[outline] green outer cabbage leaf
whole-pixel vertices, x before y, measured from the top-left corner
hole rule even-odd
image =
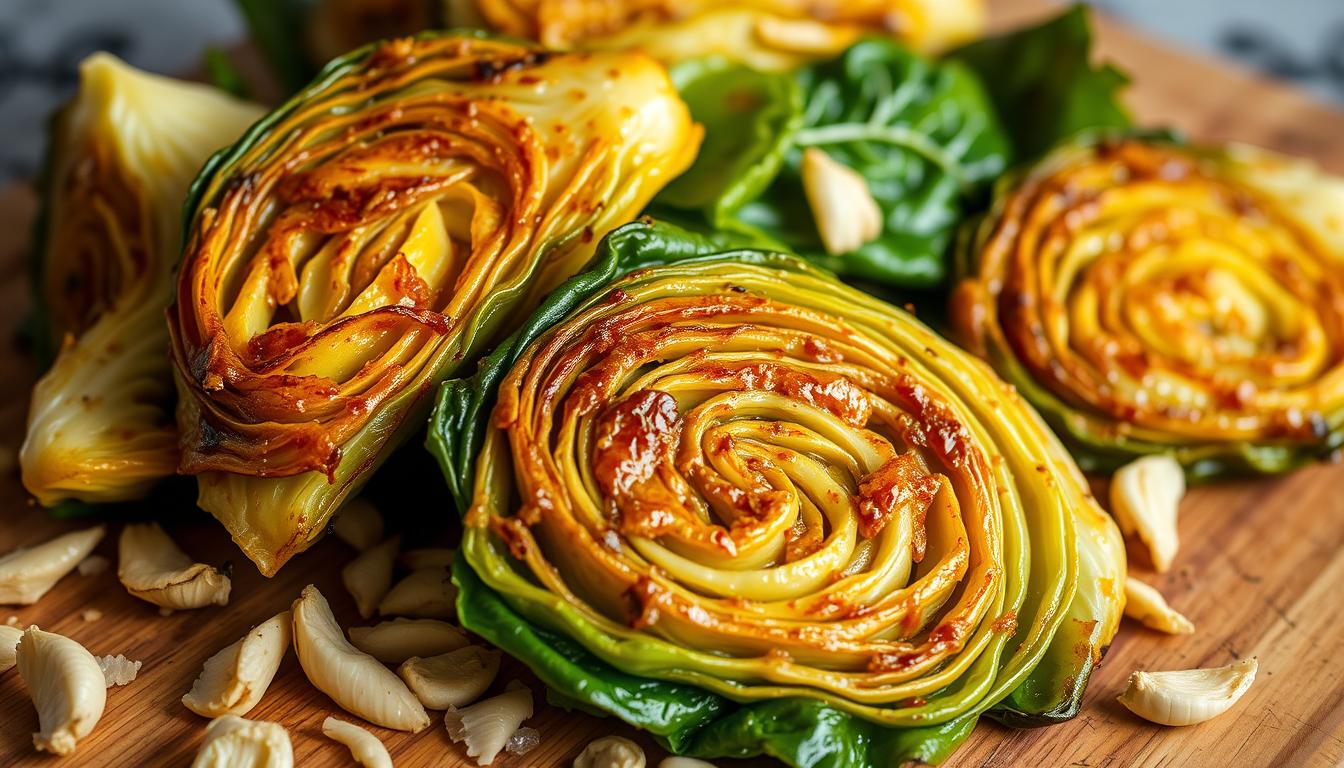
[[[795,697],[740,703],[690,684],[649,679],[627,674],[595,657],[576,642],[535,626],[479,578],[460,551],[452,573],[459,590],[457,613],[463,626],[525,663],[548,687],[553,705],[617,717],[650,732],[671,752],[705,758],[770,755],[798,768],[860,768],[941,762],[970,734],[977,715],[960,716],[941,725],[915,728],[892,728],[878,725],[815,700]],[[470,505],[476,465],[498,384],[529,343],[615,279],[638,268],[723,258],[787,268],[791,260],[778,254],[749,250],[725,252],[718,240],[646,220],[614,230],[600,245],[592,268],[559,287],[515,334],[486,358],[475,376],[443,383],[430,422],[427,441],[461,513]],[[1045,725],[1076,715],[1094,660],[1093,653],[1079,653],[1082,648],[1098,649],[1096,623],[1079,618],[1098,615],[1085,597],[1071,601],[1043,658],[1018,686],[985,715],[1019,728]],[[1079,583],[1096,580],[1097,566],[1084,556],[1079,562]],[[507,493],[513,478],[492,478],[499,492]]]

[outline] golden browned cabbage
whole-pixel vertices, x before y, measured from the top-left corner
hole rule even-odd
[[[992,211],[971,242],[951,309],[962,337],[1032,400],[1070,442],[1084,468],[1107,470],[1147,453],[1171,453],[1195,476],[1243,470],[1279,472],[1344,445],[1344,183],[1309,165],[1248,147],[1194,149],[1165,142],[1130,139],[1075,144],[1059,150],[1001,187]]]
[[[429,35],[364,48],[328,66],[313,84],[270,115],[206,170],[189,202],[191,226],[170,321],[180,398],[181,470],[199,475],[200,505],[219,518],[261,570],[269,575],[321,533],[332,513],[424,419],[437,384],[500,339],[546,292],[585,266],[604,232],[632,218],[663,185],[690,164],[701,138],[660,65],[645,56],[625,53],[552,54],[535,47],[481,37]]]
[[[947,753],[983,712],[1018,723],[1038,723],[1076,713],[1087,677],[1119,621],[1125,565],[1119,531],[1090,496],[1082,476],[1040,417],[988,368],[905,313],[788,257],[745,251],[685,260],[686,244],[632,224],[609,238],[611,248],[645,261],[624,277],[600,284],[565,317],[526,345],[503,380],[477,462],[461,551],[474,576],[458,571],[464,624],[537,665],[554,687],[642,724],[659,716],[587,696],[614,673],[684,684],[725,697],[762,717],[808,701],[831,727],[856,720],[878,726],[872,752],[900,758],[835,763],[894,765]],[[451,473],[462,438],[450,425],[466,392],[446,388],[432,445]],[[531,625],[574,642],[602,663],[562,665],[526,637]],[[754,733],[739,744],[750,755],[775,738]],[[810,732],[814,724],[790,720],[780,733]],[[723,745],[706,745],[695,753],[722,756]],[[871,749],[857,742],[843,748],[847,756]],[[731,720],[737,704],[716,711]]]
[[[446,3],[448,22],[470,24],[482,18],[490,27],[507,34],[534,39],[554,48],[638,49],[667,62],[715,54],[765,70],[787,69],[811,59],[836,55],[862,35],[892,35],[919,51],[936,52],[973,38],[983,31],[987,11],[982,0],[617,0],[460,0]]]
[[[60,349],[54,363],[34,388],[25,441],[20,456],[24,486],[46,506],[69,498],[90,502],[122,501],[142,496],[154,482],[175,472],[177,435],[171,416],[172,385],[163,312],[171,298],[171,275],[180,248],[183,199],[190,183],[210,153],[235,140],[262,110],[207,86],[176,81],[135,70],[107,54],[96,54],[81,64],[79,92],[53,123],[38,267],[38,291],[44,326],[40,341]]]

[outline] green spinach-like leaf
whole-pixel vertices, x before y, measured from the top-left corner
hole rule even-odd
[[[1119,97],[1129,78],[1112,65],[1092,63],[1092,35],[1088,9],[1079,4],[1059,16],[1037,26],[974,42],[950,54],[949,59],[966,65],[981,78],[1013,142],[1016,161],[1032,160],[1058,143],[1085,131],[1127,130],[1133,124]]]
[[[1008,165],[1008,143],[978,79],[960,64],[932,62],[890,41],[873,39],[858,42],[837,59],[804,67],[792,75],[758,73],[742,67],[690,62],[680,69],[678,84],[696,119],[707,125],[707,147],[690,171],[654,202],[665,208],[698,209],[711,228],[738,232],[752,240],[803,255],[838,274],[901,287],[932,287],[945,279],[945,257],[954,229],[982,194],[985,185]],[[801,176],[803,151],[814,146],[863,176],[883,215],[883,232],[877,239],[843,255],[826,253],[804,194]]]

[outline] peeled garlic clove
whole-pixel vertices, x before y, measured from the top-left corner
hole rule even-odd
[[[28,605],[36,602],[61,578],[77,566],[101,540],[105,533],[105,526],[99,525],[94,527],[62,535],[41,544],[16,550],[0,558],[0,604]]]
[[[293,606],[293,640],[300,664],[309,680],[343,709],[374,724],[397,730],[418,732],[429,725],[429,718],[421,704],[402,681],[376,659],[352,646],[342,634],[328,603],[316,587],[308,585]]]
[[[387,749],[378,738],[363,728],[355,724],[328,717],[323,721],[322,730],[325,735],[348,747],[357,763],[366,768],[392,768],[393,764]]]
[[[475,758],[478,765],[490,765],[498,754],[504,749],[509,739],[522,723],[534,713],[531,691],[524,687],[518,687],[464,708],[449,708],[445,714],[445,725],[451,739],[455,742],[464,742],[468,756]]]
[[[378,544],[383,539],[384,523],[382,516],[374,505],[361,497],[350,500],[337,512],[332,528],[337,537],[358,551],[362,552]]]
[[[399,667],[398,673],[426,708],[439,710],[467,705],[481,696],[491,684],[498,672],[500,661],[500,652],[477,646],[469,646],[439,655],[426,658],[412,657]]]
[[[644,752],[634,741],[618,736],[607,736],[591,741],[573,762],[573,768],[645,768],[646,760]]]
[[[354,646],[384,663],[399,664],[415,656],[425,657],[440,655],[466,646],[470,641],[461,629],[442,621],[433,619],[408,619],[398,618],[369,627],[352,627],[348,633],[350,641]]]
[[[716,768],[713,764],[699,759],[676,756],[665,758],[659,763],[658,768]]]
[[[378,605],[378,614],[383,615],[441,619],[452,618],[455,614],[455,603],[457,591],[451,580],[448,570],[443,567],[414,571],[391,588]]]
[[[23,631],[14,626],[0,625],[0,672],[4,672],[14,667],[16,663],[16,646],[23,635]]]
[[[162,608],[172,610],[193,609],[213,604],[227,605],[231,584],[230,579],[216,568],[200,563],[194,563],[156,523],[126,525],[122,532],[119,543],[119,557],[118,578],[131,595]]]
[[[1155,630],[1172,634],[1192,634],[1195,630],[1194,625],[1184,616],[1170,607],[1165,599],[1157,589],[1128,575],[1125,586],[1126,601],[1124,614]]]
[[[208,724],[205,738],[191,768],[290,768],[294,765],[291,744],[287,731],[277,723],[247,720],[227,713]]]
[[[833,255],[848,253],[877,238],[883,230],[882,212],[871,194],[864,177],[852,169],[834,160],[824,151],[814,147],[804,150],[801,169],[804,192],[826,251]]]
[[[342,569],[342,580],[346,588],[354,599],[359,613],[365,619],[371,617],[379,603],[386,595],[391,587],[395,560],[400,546],[400,536],[396,536],[364,551]]]
[[[1254,681],[1258,665],[1255,658],[1248,658],[1224,667],[1160,672],[1133,672],[1126,689],[1117,699],[1136,715],[1152,722],[1172,726],[1184,726],[1204,722],[1225,712],[1247,691]]]
[[[227,714],[244,715],[259,703],[277,671],[291,640],[291,613],[285,610],[250,630],[244,637],[214,654],[207,660],[189,692],[182,697],[181,702],[193,712],[206,717],[219,717]]]
[[[64,636],[31,627],[22,635],[16,651],[17,666],[38,711],[40,731],[32,736],[36,749],[60,755],[68,755],[74,753],[78,741],[90,733],[103,713],[106,701],[106,681],[97,660],[80,644]]]
[[[447,569],[451,567],[455,556],[455,550],[450,548],[422,548],[405,551],[398,559],[398,564],[409,571],[439,568]]]
[[[1180,502],[1185,492],[1185,478],[1181,465],[1168,455],[1153,455],[1140,458],[1119,469],[1113,477],[1111,487],[1112,512],[1123,532],[1129,535],[1137,534],[1147,547],[1156,570],[1166,572],[1174,559],[1178,548],[1177,518]]]
[[[823,56],[836,54],[852,41],[852,36],[846,32],[841,32],[822,22],[809,19],[789,19],[777,16],[763,16],[755,22],[755,37],[767,47],[780,50]]]

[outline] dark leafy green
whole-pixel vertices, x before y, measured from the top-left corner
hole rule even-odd
[[[981,78],[1013,143],[1016,161],[1032,160],[1060,142],[1084,131],[1126,130],[1133,124],[1119,97],[1129,78],[1111,64],[1092,64],[1092,36],[1089,11],[1085,5],[1076,5],[1061,15],[1042,24],[974,42],[948,55],[949,60],[964,64]]]
[[[307,84],[317,70],[306,52],[305,20],[311,0],[234,0],[248,24],[252,40],[261,52],[285,93],[292,93]]]
[[[674,77],[695,118],[707,126],[706,146],[694,166],[654,202],[662,208],[697,209],[711,228],[743,233],[758,243],[796,252],[841,275],[904,287],[931,287],[945,278],[945,257],[954,229],[987,183],[1006,167],[1010,147],[978,79],[958,63],[935,63],[884,39],[858,42],[837,59],[804,67],[791,75],[759,73],[744,67],[711,62],[690,62],[679,67]],[[801,185],[802,152],[815,147],[863,175],[885,218],[882,236],[849,253],[831,255],[824,249]]]
[[[453,571],[459,589],[458,615],[462,625],[527,664],[549,688],[552,704],[617,717],[651,732],[670,751],[705,758],[770,755],[799,768],[864,768],[940,762],[968,736],[977,718],[973,713],[939,726],[909,729],[883,727],[811,699],[792,698],[740,703],[691,685],[629,675],[600,660],[573,641],[533,625],[480,580],[460,554]],[[797,262],[777,253],[749,250],[725,250],[717,240],[647,220],[616,229],[599,247],[592,270],[575,277],[552,293],[526,324],[485,359],[475,376],[443,384],[429,426],[427,446],[438,461],[461,512],[469,506],[477,460],[497,386],[526,347],[546,330],[619,277],[637,269],[708,259],[729,259],[795,269]],[[1054,660],[1040,665],[1006,700],[985,714],[1016,726],[1042,725],[1075,715],[1094,659],[1076,651],[1088,643],[1086,622],[1071,622],[1057,634],[1047,654]]]

